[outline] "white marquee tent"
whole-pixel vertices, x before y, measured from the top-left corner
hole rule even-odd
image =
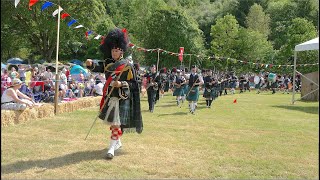
[[[294,64],[293,81],[293,87],[292,102],[293,105],[295,101],[296,101],[294,95],[295,97],[295,82],[296,72],[303,76],[304,77],[308,80],[314,83],[318,88],[310,92],[303,96],[306,96],[318,90],[319,89],[319,85],[313,81],[308,78],[304,76],[303,75],[303,74],[296,70],[296,66],[297,54],[298,51],[304,51],[315,50],[319,50],[319,37],[313,39],[297,45],[295,46],[294,57]]]

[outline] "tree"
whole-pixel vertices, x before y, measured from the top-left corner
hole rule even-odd
[[[286,33],[285,37],[286,41],[284,45],[280,48],[278,59],[279,59],[279,63],[292,64],[293,64],[293,58],[295,46],[299,44],[312,39],[318,36],[318,33],[312,22],[307,20],[308,19],[300,18],[297,18],[293,19],[290,26],[286,29]],[[318,62],[318,51],[306,51],[304,52],[299,52],[299,55],[298,64],[306,64]],[[303,68],[303,72],[307,71],[311,71],[316,69],[316,67],[305,67],[307,68]]]
[[[21,1],[16,9],[14,5],[5,0],[4,4],[1,0],[2,9],[1,16],[9,20],[6,24],[10,30],[15,31],[16,34],[19,40],[23,39],[28,41],[33,48],[32,55],[41,54],[42,58],[51,63],[53,53],[56,48],[57,18],[52,17],[51,13],[58,7],[55,5],[50,7],[42,12],[40,8],[42,4],[39,2],[30,8],[33,10],[28,10],[28,1]],[[99,18],[105,14],[105,10],[104,5],[101,0],[84,1],[69,0],[71,1],[61,1],[61,7],[63,8],[75,18],[83,25],[90,28],[95,28],[96,23],[99,19]],[[60,48],[62,55],[65,49],[69,49],[70,41],[81,41],[85,40],[85,30],[83,29],[74,30],[73,27],[68,27],[67,23],[72,19],[68,16],[65,20],[61,20],[60,35]],[[72,12],[76,12],[76,16],[73,16]]]
[[[246,18],[246,22],[247,28],[253,30],[257,31],[261,33],[267,37],[270,33],[270,29],[269,25],[270,21],[270,17],[269,15],[264,13],[263,10],[262,6],[259,5],[255,3],[250,9],[247,17]]]
[[[202,32],[199,28],[197,23],[189,16],[184,12],[176,8],[167,7],[155,11],[148,20],[146,26],[148,30],[148,33],[145,38],[145,43],[146,47],[151,48],[162,48],[169,51],[174,52],[178,52],[178,47],[184,47],[185,53],[201,53],[203,49],[203,39]],[[159,67],[169,67],[181,65],[179,60],[177,56],[173,56],[166,54],[163,52],[160,57],[161,61]],[[145,63],[148,65],[156,63],[157,57],[157,53],[146,53],[146,59],[150,61]]]

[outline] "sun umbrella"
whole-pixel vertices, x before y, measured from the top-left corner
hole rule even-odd
[[[25,61],[19,58],[11,58],[7,60],[7,63],[10,64],[23,64],[24,62]]]

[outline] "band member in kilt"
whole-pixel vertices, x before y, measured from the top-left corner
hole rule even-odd
[[[166,72],[166,68],[164,68],[160,70],[160,74],[159,76],[160,80],[159,85],[159,90],[162,98],[164,96],[165,88],[166,90],[166,85],[168,81],[168,77]]]
[[[114,152],[122,146],[120,139],[122,133],[131,130],[133,127],[138,134],[142,133],[143,127],[140,104],[140,100],[139,85],[137,81],[137,77],[136,72],[132,64],[130,64],[128,60],[123,58],[123,56],[127,49],[128,45],[128,37],[125,29],[116,28],[108,33],[100,47],[100,49],[104,55],[105,62],[94,63],[90,58],[86,62],[87,68],[94,72],[105,72],[106,82],[103,89],[103,94],[100,105],[100,112],[98,117],[110,126],[111,134],[111,142],[106,157],[108,159],[112,159],[114,156]]]
[[[169,77],[169,90],[170,88],[173,93],[174,91],[173,80],[175,79],[177,70],[175,67],[171,70],[171,73]]]
[[[212,76],[212,72],[211,70],[207,70],[206,73],[207,76],[203,78],[204,82],[204,89],[205,87],[204,91],[203,96],[206,100],[206,106],[209,108],[211,108],[212,101],[214,100],[215,96],[215,92],[213,86],[213,85],[215,82],[213,77]]]
[[[234,72],[231,72],[230,85],[231,90],[231,94],[234,94],[235,93],[236,83],[238,80],[238,79]]]
[[[181,75],[181,73],[182,75],[181,70],[178,69],[177,72],[177,76],[176,74],[174,81],[173,79],[173,83],[174,89],[173,96],[176,96],[177,104],[179,106],[182,100],[182,96],[184,96],[184,86],[183,86],[186,82],[185,77]]]
[[[203,77],[198,74],[197,73],[197,69],[195,65],[193,65],[191,71],[191,73],[189,79],[188,85],[189,87],[187,95],[187,101],[189,101],[189,105],[190,111],[193,115],[196,109],[196,104],[198,100],[199,96],[199,86],[203,84]]]
[[[143,76],[147,78],[147,93],[148,97],[149,111],[152,112],[154,111],[154,106],[156,102],[156,96],[158,92],[159,87],[158,86],[159,82],[159,78],[157,78],[156,68],[155,65],[152,65],[150,68],[150,72],[149,72]]]
[[[262,84],[262,80],[259,74],[255,74],[257,75],[254,77],[258,77],[260,79],[256,82],[259,82],[255,84],[255,88],[257,91],[256,95],[257,94],[259,94],[261,89]]]

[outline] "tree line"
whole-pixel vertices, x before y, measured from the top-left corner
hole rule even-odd
[[[60,2],[61,7],[81,24],[103,36],[113,27],[126,28],[129,33],[130,40],[133,44],[150,49],[159,48],[178,53],[179,47],[184,47],[185,52],[189,54],[199,54],[199,57],[193,57],[184,56],[183,66],[189,67],[190,62],[204,68],[213,68],[219,70],[234,70],[241,72],[267,70],[275,72],[292,72],[292,68],[280,68],[274,67],[270,69],[258,65],[239,63],[227,59],[232,58],[250,62],[270,64],[293,65],[294,46],[318,36],[319,31],[318,27],[319,5],[317,0],[220,0],[110,0],[69,0]],[[36,63],[41,61],[54,62],[56,47],[57,17],[53,17],[52,12],[58,7],[51,7],[41,12],[41,1],[28,10],[28,0],[21,0],[16,9],[12,1],[1,1],[1,61],[5,62],[8,58],[17,57],[28,59],[30,63]],[[102,56],[98,49],[101,40],[95,40],[93,35],[85,36],[86,29],[81,28],[77,29],[67,26],[68,19],[61,20],[59,58],[62,62],[74,59],[84,60],[88,58],[101,60]],[[146,66],[157,63],[158,53],[139,51],[132,49],[133,58],[141,64]],[[178,67],[180,63],[177,56],[161,53],[159,67]],[[318,51],[299,52],[298,64],[318,62]],[[300,67],[302,72],[311,72],[317,70],[317,66]],[[209,56],[226,57],[217,59],[205,58]],[[57,4],[58,0],[51,0]]]

